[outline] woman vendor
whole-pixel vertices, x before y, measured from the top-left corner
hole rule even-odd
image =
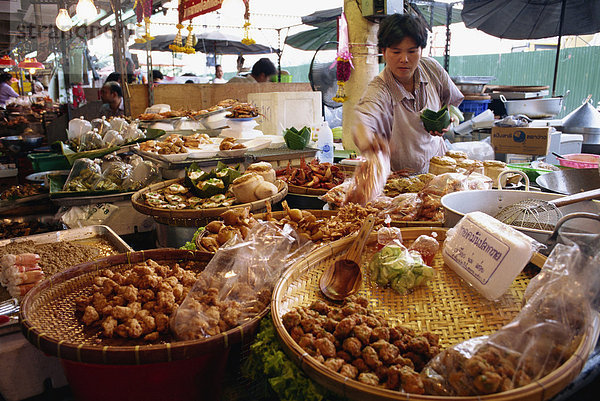
[[[371,81],[357,107],[359,123],[353,131],[354,141],[361,152],[380,151],[390,152],[391,170],[411,169],[418,173],[427,172],[431,157],[444,155],[446,148],[442,136],[447,128],[439,132],[426,132],[420,117],[421,111],[426,108],[436,111],[447,104],[458,105],[462,102],[463,96],[439,63],[432,58],[422,57],[422,51],[427,42],[427,31],[425,25],[415,17],[405,14],[394,14],[382,20],[378,32],[378,45],[382,52],[386,65],[383,71]]]

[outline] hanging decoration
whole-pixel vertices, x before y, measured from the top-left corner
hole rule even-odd
[[[173,51],[174,52],[185,52],[183,45],[183,43],[181,31],[184,27],[185,26],[180,23],[179,23],[175,26],[178,30],[173,42],[170,46],[169,44],[169,49]]]
[[[194,47],[195,43],[195,35],[192,34],[193,26],[192,28],[191,19],[189,25],[186,29],[188,30],[188,33],[184,47],[184,52],[188,54],[193,54],[196,52]]]
[[[137,36],[134,40],[135,43],[146,43],[146,41],[143,36],[144,36],[145,32],[145,28],[143,26],[139,21],[136,25],[136,36]]]
[[[137,19],[137,26],[141,28],[143,20],[144,24],[144,34],[140,37],[135,39],[135,43],[145,43],[143,42],[154,40],[154,38],[150,34],[150,18],[152,14],[153,0],[136,0],[134,7]]]
[[[244,30],[244,36],[240,43],[242,43],[246,45],[251,45],[256,43],[256,41],[249,36],[249,28],[251,24],[249,20],[250,16],[249,7],[249,0],[243,0],[243,1],[245,7],[244,20],[245,22],[243,26]]]
[[[0,67],[2,68],[7,67],[11,67],[16,65],[16,62],[7,55],[6,55],[1,58],[0,59]]]
[[[353,66],[352,61],[352,55],[349,49],[348,32],[347,22],[343,13],[342,13],[339,20],[339,29],[338,52],[335,63],[336,69],[336,76],[338,87],[336,95],[331,99],[339,103],[344,103],[347,99],[344,87],[347,81],[349,80]]]
[[[179,9],[179,22],[190,20],[199,15],[205,14],[210,12],[215,11],[221,8],[223,0],[179,0],[178,11]]]

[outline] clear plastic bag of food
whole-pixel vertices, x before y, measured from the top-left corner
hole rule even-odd
[[[347,178],[344,182],[327,191],[324,195],[320,196],[319,199],[335,206],[338,207],[342,206],[346,197],[348,191],[354,184],[354,178]]]
[[[418,214],[418,220],[424,220],[443,221],[444,217],[443,208],[441,202],[441,197],[452,192],[463,191],[469,189],[469,175],[461,173],[445,173],[437,176],[430,181],[419,193],[419,197],[422,203],[421,208]]]
[[[125,189],[123,185],[125,181],[131,174],[133,167],[130,165],[122,161],[112,161],[107,163],[107,167],[103,168],[102,177],[94,183],[93,190],[96,191],[121,191]]]
[[[378,252],[374,254],[369,264],[368,269],[370,279],[381,286],[390,287],[401,294],[405,294],[415,287],[424,284],[435,276],[435,270],[431,267],[425,264],[419,252],[410,250],[403,245],[401,240],[395,239],[387,244]]]
[[[417,193],[404,193],[392,198],[390,203],[383,210],[384,213],[389,215],[392,221],[413,221],[417,220],[422,206],[422,200]]]
[[[152,184],[160,181],[161,177],[159,169],[155,164],[148,160],[144,160],[137,155],[128,162],[132,168],[131,172],[124,180],[122,184],[123,190],[130,191],[138,190]]]
[[[242,240],[240,236],[233,238],[217,251],[171,320],[171,330],[181,340],[199,339],[218,334],[234,328],[257,315],[269,304],[273,287],[283,271],[298,259],[305,256],[313,247],[313,242],[302,240],[289,226],[279,229],[273,223],[261,221],[255,224],[248,234],[246,240]]]
[[[366,160],[357,167],[353,176],[353,183],[348,190],[344,203],[356,203],[364,206],[367,203],[378,197],[383,191],[385,184],[390,173],[390,155],[386,152],[379,151],[375,153],[371,152],[364,153]]]
[[[598,306],[594,301],[599,295],[600,235],[594,235],[584,244],[557,245],[550,255],[541,273],[531,281],[525,293],[526,303],[518,315],[509,323],[491,335],[471,339],[445,350],[436,356],[421,373],[427,394],[449,396],[467,396],[491,394],[518,388],[536,382],[559,367],[576,352],[584,336],[598,336],[597,316]],[[581,360],[587,360],[588,354],[579,354]]]
[[[63,188],[63,191],[75,191],[79,192],[84,191],[91,191],[94,187],[96,183],[102,176],[102,170],[100,164],[93,160],[86,158],[82,158],[75,160]]]
[[[79,152],[100,149],[104,147],[104,142],[101,135],[95,130],[92,130],[85,133],[79,137],[79,144],[77,150]]]

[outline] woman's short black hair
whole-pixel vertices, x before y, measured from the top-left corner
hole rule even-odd
[[[426,47],[428,35],[426,26],[416,17],[409,14],[392,14],[381,21],[377,35],[378,41],[378,47],[381,49],[388,48],[400,42],[406,37],[412,37],[419,47],[424,48]]]
[[[0,74],[0,83],[9,82],[10,82],[12,78],[13,78],[11,74],[7,72],[4,72]]]
[[[258,77],[261,73],[268,77],[277,73],[277,70],[272,61],[265,57],[260,59],[254,64],[252,68],[251,75]]]
[[[164,76],[160,70],[152,70],[152,73],[153,79],[164,79]]]

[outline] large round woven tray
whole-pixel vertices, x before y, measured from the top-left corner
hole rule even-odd
[[[36,347],[48,354],[72,361],[96,364],[123,365],[135,365],[167,362],[195,358],[219,349],[223,350],[250,337],[257,330],[259,321],[268,313],[268,308],[255,317],[241,325],[224,333],[204,339],[171,342],[148,345],[106,345],[99,335],[99,330],[86,330],[83,324],[76,318],[74,301],[78,296],[91,294],[91,285],[101,269],[108,268],[141,262],[147,259],[158,261],[177,261],[192,260],[199,261],[203,269],[214,255],[201,252],[171,249],[157,249],[117,255],[75,266],[51,277],[35,287],[28,293],[21,303],[20,318],[23,334]]]
[[[286,183],[280,180],[276,180],[275,184],[278,190],[276,194],[270,197],[253,202],[233,205],[228,207],[223,207],[200,209],[169,210],[152,207],[146,204],[144,197],[144,193],[160,190],[174,184],[183,184],[184,178],[180,178],[151,185],[140,190],[133,194],[131,199],[133,207],[141,213],[152,216],[159,222],[165,224],[181,226],[199,226],[204,224],[214,218],[219,216],[224,212],[230,209],[244,207],[249,207],[251,211],[260,211],[266,208],[267,203],[273,204],[281,201],[287,195],[288,187]]]
[[[501,393],[476,397],[445,397],[408,394],[368,385],[347,378],[329,369],[305,352],[291,337],[282,324],[282,315],[298,306],[307,306],[317,299],[324,300],[319,288],[318,282],[325,266],[333,263],[336,257],[343,255],[354,237],[348,237],[319,248],[307,257],[287,270],[274,289],[271,310],[273,321],[286,354],[293,360],[314,380],[328,389],[352,400],[459,400],[463,401],[490,400],[496,401],[521,400],[546,400],[557,393],[575,378],[582,368],[595,342],[598,330],[598,318],[583,339],[573,356],[555,371],[538,381],[517,389]],[[444,263],[440,252],[433,261],[436,272],[435,278],[425,286],[418,287],[410,294],[403,296],[389,289],[385,290],[372,285],[366,279],[359,293],[370,300],[370,307],[387,318],[390,324],[407,326],[418,331],[430,331],[439,335],[441,349],[471,338],[493,333],[514,318],[520,312],[522,297],[530,278],[521,273],[504,296],[495,302],[488,301],[466,285]],[[446,228],[404,228],[402,232],[405,244],[409,244],[421,234],[437,233],[439,242],[445,240]],[[363,260],[367,260],[372,254],[372,249]],[[370,240],[376,240],[373,233]]]
[[[441,227],[443,222],[431,221],[391,221],[390,224],[391,226],[400,228],[405,227]],[[334,216],[338,213],[338,209],[330,210],[325,210],[311,209],[307,210],[320,219],[325,218],[329,218]],[[277,211],[271,213],[272,217],[278,220],[286,216],[286,211]],[[255,213],[254,216],[257,219],[266,219],[266,213]]]

